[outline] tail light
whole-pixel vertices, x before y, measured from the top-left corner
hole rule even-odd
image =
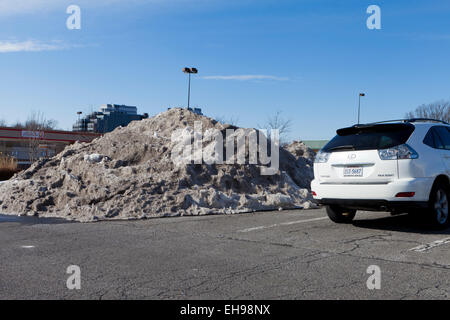
[[[326,163],[328,160],[330,155],[331,154],[326,152],[320,151],[316,155],[314,163]]]
[[[403,145],[396,146],[392,148],[386,149],[378,150],[379,155],[381,160],[390,160],[411,159],[416,159],[420,156],[418,154],[413,148],[406,144],[401,144]]]

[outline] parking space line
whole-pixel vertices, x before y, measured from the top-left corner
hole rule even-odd
[[[425,252],[430,250],[436,247],[444,245],[450,243],[450,238],[444,238],[446,239],[439,240],[426,244],[418,246],[409,250],[410,251],[421,252]]]
[[[298,224],[303,223],[318,221],[328,219],[328,217],[320,217],[322,218],[317,218],[304,220],[300,220],[288,222],[281,223],[269,225],[267,226],[261,226],[243,229],[241,230],[236,231],[238,232],[244,232],[242,233],[254,231],[282,226]]]

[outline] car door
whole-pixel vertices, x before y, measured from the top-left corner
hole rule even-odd
[[[433,126],[434,133],[436,137],[436,147],[440,150],[440,154],[443,161],[446,167],[447,173],[450,177],[450,132],[447,126],[435,126],[434,128]]]

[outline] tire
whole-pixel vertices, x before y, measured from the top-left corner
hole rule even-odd
[[[326,209],[328,216],[333,222],[338,223],[351,223],[353,220],[356,214],[356,210],[353,210],[340,207],[338,206],[330,205],[326,207]]]
[[[428,222],[433,228],[440,229],[447,229],[450,225],[449,205],[450,195],[450,189],[448,185],[441,182],[437,182],[433,187],[430,196],[429,203],[429,207],[427,211],[427,218]]]

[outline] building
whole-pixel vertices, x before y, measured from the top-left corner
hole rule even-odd
[[[316,153],[326,145],[329,141],[330,140],[307,140],[302,142],[304,143],[304,144],[315,152],[317,152]]]
[[[130,122],[143,119],[148,118],[148,114],[138,115],[137,112],[137,107],[133,106],[107,104],[101,106],[98,112],[94,112],[78,120],[73,126],[73,132],[106,133],[112,131],[119,126],[126,127]]]
[[[63,150],[67,146],[77,141],[84,142],[89,142],[102,135],[94,133],[82,133],[67,131],[32,131],[25,129],[20,129],[4,127],[0,127],[0,154],[13,157],[18,161],[19,167],[23,168],[27,167],[35,160],[41,158],[47,158],[52,157]]]

